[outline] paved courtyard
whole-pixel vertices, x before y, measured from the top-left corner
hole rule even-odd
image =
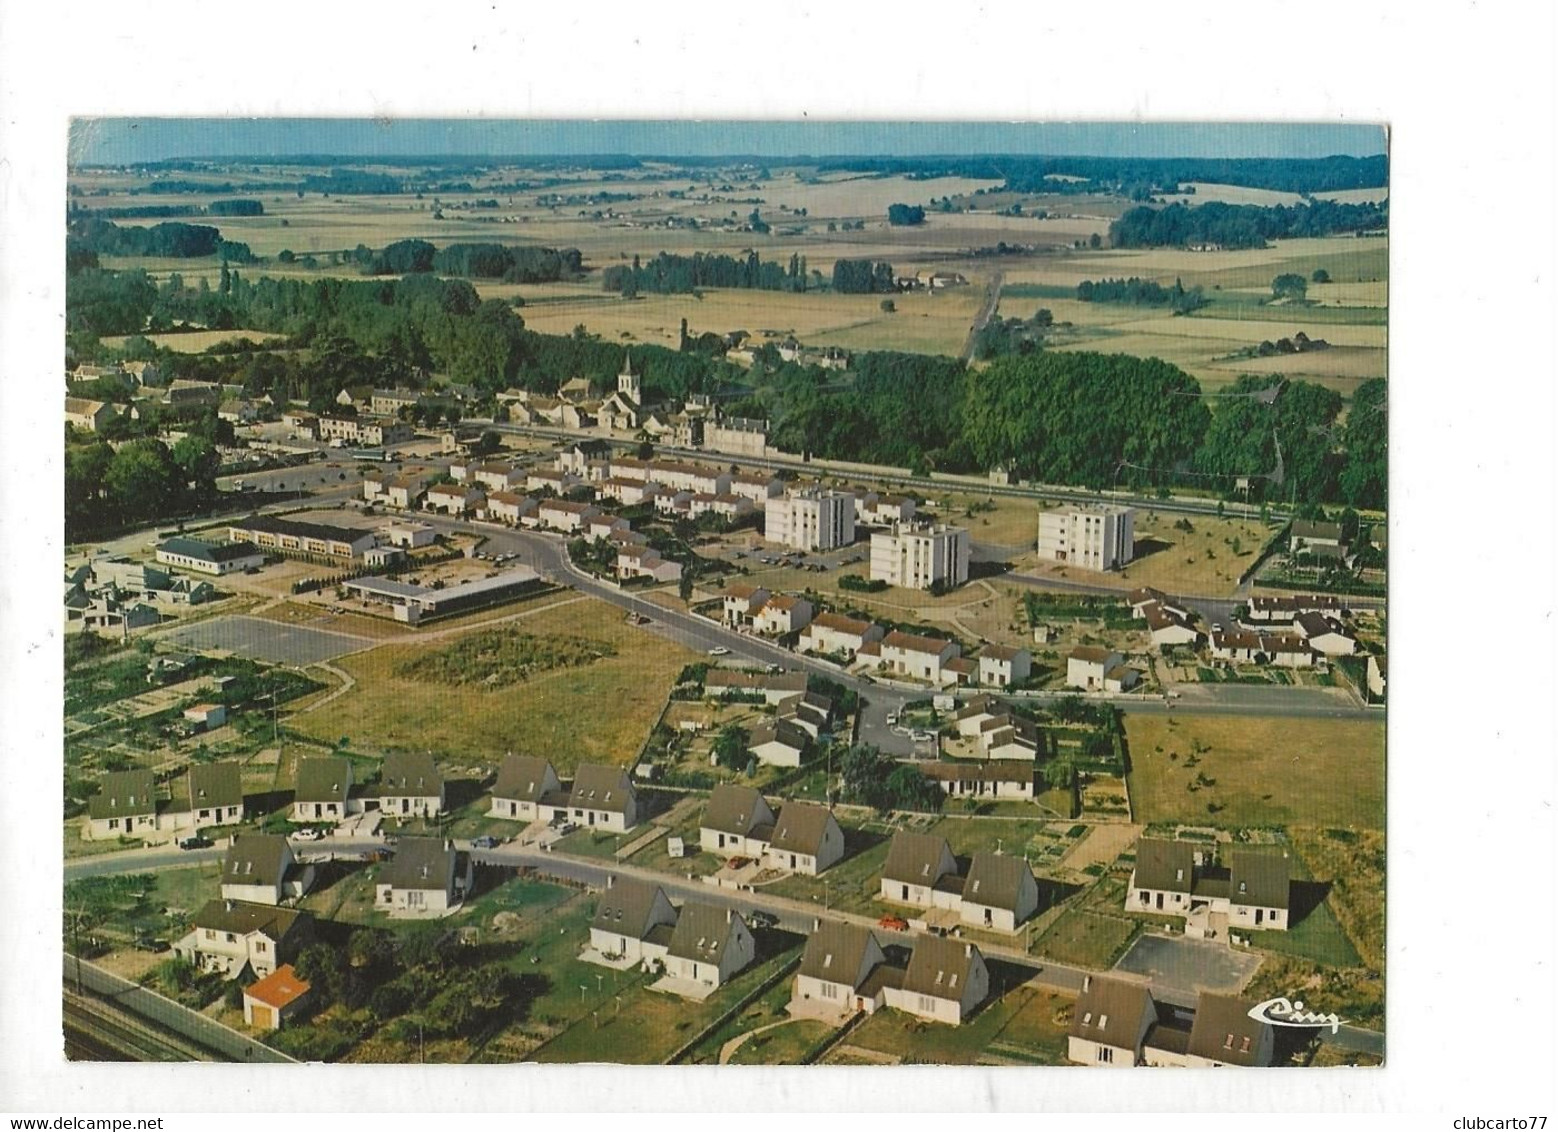
[[[371,640],[342,633],[291,625],[259,618],[236,616],[203,621],[170,633],[167,638],[184,648],[200,651],[228,651],[247,658],[273,663],[303,666],[326,661],[375,643]]]
[[[1258,955],[1232,950],[1226,943],[1155,935],[1142,935],[1116,965],[1117,970],[1148,976],[1156,984],[1192,997],[1197,991],[1232,992],[1238,991],[1261,962]]]

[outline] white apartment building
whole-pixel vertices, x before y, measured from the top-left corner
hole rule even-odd
[[[939,582],[953,588],[968,581],[970,537],[966,529],[939,525],[903,523],[894,523],[890,530],[873,532],[870,541],[870,578],[897,586],[927,590]]]
[[[807,551],[827,550],[849,545],[855,541],[855,498],[851,493],[811,488],[787,493],[784,497],[771,499],[765,510],[764,539],[798,550]]]
[[[1134,551],[1134,509],[1111,505],[1089,505],[1041,512],[1039,519],[1037,546],[1040,557],[1099,571],[1118,569],[1131,561]]]

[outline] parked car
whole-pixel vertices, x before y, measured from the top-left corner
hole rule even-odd
[[[775,663],[771,663],[766,666],[767,672],[771,674],[782,674],[785,670],[783,666]]]
[[[322,831],[315,827],[306,827],[293,832],[292,837],[297,840],[308,841],[321,840],[324,836]]]
[[[899,716],[897,712],[890,712],[886,718],[886,722],[890,727],[899,723]]]
[[[916,730],[911,733],[911,739],[916,742],[930,742],[935,740],[936,736],[934,732],[922,730]]]
[[[708,655],[713,656],[725,656],[730,654],[730,650],[722,646],[718,646],[708,650]]]
[[[178,841],[178,847],[182,850],[191,850],[211,847],[214,843],[209,839],[203,836],[196,835],[183,838]]]
[[[743,868],[751,863],[750,859],[743,857],[731,857],[727,863],[727,867],[733,870]]]
[[[906,920],[898,916],[889,914],[881,917],[878,922],[879,927],[886,930],[901,931],[909,931],[909,925]]]
[[[497,847],[500,843],[500,839],[490,835],[484,835],[471,839],[471,845],[473,848],[486,849],[491,849]]]

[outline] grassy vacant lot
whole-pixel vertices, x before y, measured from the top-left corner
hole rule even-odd
[[[1181,821],[1233,828],[1270,825],[1318,825],[1379,830],[1384,820],[1385,736],[1383,721],[1254,717],[1126,715],[1126,730],[1132,762],[1129,784],[1137,821]],[[1203,748],[1193,769],[1184,765],[1198,743]],[[1200,774],[1213,781],[1193,792],[1188,788]]]
[[[1064,1064],[1071,998],[1031,985],[1023,985],[1000,996],[999,971],[1016,970],[999,965],[992,973],[992,1000],[963,1025],[956,1027],[924,1021],[893,1008],[876,1012],[846,1039],[848,1045],[888,1054],[910,1063],[953,1064],[998,1064],[1008,1061],[1045,1065]]]
[[[1363,964],[1376,971],[1383,968],[1384,937],[1385,855],[1384,834],[1376,830],[1316,829],[1308,827],[1294,827],[1288,832],[1309,874],[1331,884],[1326,904],[1340,922]]]
[[[1033,950],[1058,962],[1096,969],[1107,969],[1121,955],[1137,933],[1138,924],[1122,916],[1107,915],[1072,907],[1063,912],[1035,942]]]
[[[734,1051],[728,1063],[739,1065],[795,1065],[833,1029],[825,1023],[807,1018],[784,1023],[748,1039]],[[779,984],[788,991],[788,982]]]
[[[449,686],[402,675],[404,666],[445,648],[449,642],[427,645],[386,645],[340,660],[339,665],[358,682],[352,690],[323,709],[291,721],[296,730],[329,741],[348,735],[356,749],[432,749],[448,756],[490,758],[511,750],[548,757],[564,776],[583,760],[631,764],[653,725],[676,674],[695,657],[690,651],[625,624],[612,606],[591,601],[537,611],[514,625],[532,634],[576,637],[611,647],[616,653],[581,668],[566,668],[535,675],[519,687]]]

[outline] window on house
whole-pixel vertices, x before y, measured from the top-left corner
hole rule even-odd
[[[1114,1050],[1108,1047],[1099,1047],[1097,1050],[1097,1060],[1101,1063],[1112,1063]]]

